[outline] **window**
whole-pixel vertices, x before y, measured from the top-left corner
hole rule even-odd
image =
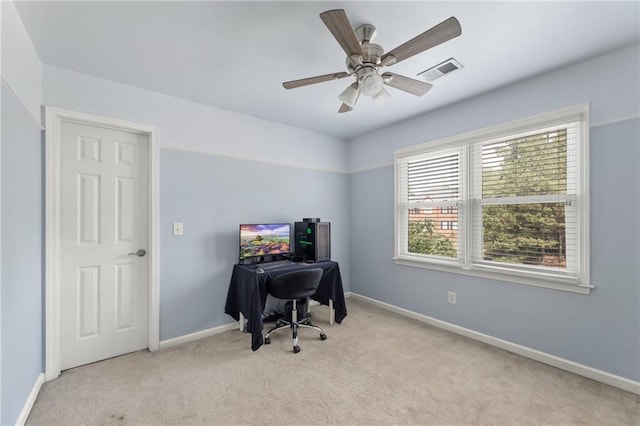
[[[443,230],[456,230],[457,228],[457,221],[441,221],[440,224],[440,229]]]
[[[396,175],[396,237],[395,260],[399,263],[438,269],[584,293],[589,293],[588,258],[588,178],[587,171],[588,107],[580,106],[482,130],[444,140],[396,151],[395,169]]]

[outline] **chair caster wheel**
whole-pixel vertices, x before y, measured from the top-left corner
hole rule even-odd
[[[327,338],[326,334],[322,333],[320,335],[320,339],[323,341],[327,339]]]
[[[295,353],[299,353],[301,349],[300,348],[299,346],[294,346],[293,348],[293,352]]]
[[[264,344],[270,344],[271,342],[271,341],[270,337],[266,337],[264,340]]]

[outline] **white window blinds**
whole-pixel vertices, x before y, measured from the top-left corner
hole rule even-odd
[[[472,164],[473,202],[471,227],[473,238],[472,262],[482,265],[496,266],[504,262],[515,268],[578,277],[578,269],[576,229],[577,225],[576,172],[576,147],[579,123],[573,122],[503,139],[473,144],[471,159]]]
[[[458,211],[462,184],[461,149],[439,151],[431,155],[419,155],[410,157],[398,164],[399,192],[401,199],[398,204],[397,217],[403,224],[407,231],[398,234],[398,243],[400,251],[410,256],[425,256],[446,259],[458,259],[459,241],[457,230],[450,224],[455,221],[457,229]]]
[[[457,200],[459,196],[459,189],[460,185],[459,178],[459,165],[460,161],[458,152],[454,152],[432,157],[418,158],[407,162],[406,166],[407,170],[408,202],[428,202]]]
[[[550,282],[588,287],[588,201],[587,148],[588,110],[586,106],[580,106],[439,141],[435,148],[427,144],[396,151],[395,256],[397,260],[432,264],[455,272],[455,267],[468,273],[491,277],[506,274],[504,279],[527,283],[544,282],[547,287]]]

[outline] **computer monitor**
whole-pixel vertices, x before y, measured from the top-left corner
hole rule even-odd
[[[239,236],[240,244],[240,255],[239,257],[241,261],[250,259],[253,260],[264,261],[263,257],[270,256],[272,260],[281,255],[290,254],[291,230],[291,224],[287,223],[279,223],[275,224],[241,224]]]

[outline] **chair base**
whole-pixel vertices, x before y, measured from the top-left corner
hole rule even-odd
[[[270,336],[277,331],[287,328],[292,328],[292,341],[294,354],[300,352],[300,348],[298,344],[298,327],[313,329],[319,332],[321,340],[326,340],[327,336],[320,327],[313,325],[308,317],[307,317],[297,322],[297,313],[296,302],[294,299],[292,314],[292,322],[284,319],[277,319],[275,327],[268,331],[264,339],[264,344],[270,344]]]

